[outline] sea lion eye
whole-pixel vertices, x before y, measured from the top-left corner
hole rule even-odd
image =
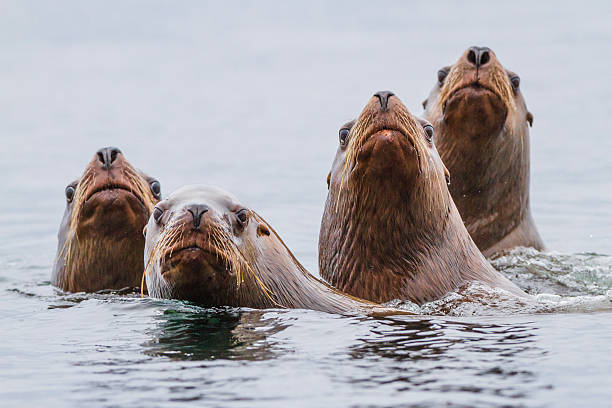
[[[65,190],[65,193],[66,199],[68,203],[72,202],[74,197],[75,192],[75,188],[72,186],[67,186]]]
[[[243,226],[245,225],[248,219],[248,214],[246,209],[242,209],[236,213],[236,216],[240,225]]]
[[[439,84],[442,85],[444,81],[448,74],[448,71],[442,69],[438,71],[437,76]]]
[[[433,140],[434,133],[434,129],[433,126],[428,124],[429,125],[424,126],[425,135],[427,140],[427,141],[431,143]]]
[[[161,186],[159,182],[160,181],[154,180],[150,182],[150,188],[155,198],[160,198],[161,196]]]
[[[513,88],[515,91],[519,88],[520,82],[520,77],[516,75],[514,75],[514,76],[510,78],[510,80],[512,84]]]
[[[340,143],[341,145],[345,145],[347,141],[349,133],[349,129],[345,128],[341,128],[339,132],[339,137]]]
[[[153,213],[153,217],[156,223],[159,224],[160,224],[162,215],[165,212],[158,207],[154,207]]]

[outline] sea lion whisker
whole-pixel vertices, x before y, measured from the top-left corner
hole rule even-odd
[[[73,247],[75,240],[78,241],[77,225],[80,218],[81,207],[84,201],[85,194],[90,185],[93,178],[92,172],[87,169],[77,184],[75,197],[73,199],[73,209],[70,220],[67,236],[62,247],[58,252],[56,259],[56,263],[61,257],[64,257],[64,268],[68,270],[71,269],[70,263],[73,258]]]
[[[233,264],[237,272],[237,280],[239,276],[242,281],[242,266],[247,270],[254,279],[256,284],[260,287],[266,297],[276,306],[282,308],[286,308],[274,299],[275,295],[265,284],[255,270],[250,264],[238,246],[233,241],[222,238],[222,242],[226,243],[228,249],[234,254],[228,258],[231,264]],[[221,237],[224,237],[224,234],[220,233]],[[237,288],[241,288],[239,284]]]
[[[154,198],[148,184],[137,172],[131,165],[128,164],[124,167],[123,172],[124,176],[129,180],[128,186],[130,192],[140,200],[145,206],[149,212],[153,210],[153,205],[151,201]]]
[[[265,284],[251,266],[246,260],[242,254],[239,249],[236,248],[242,259],[242,261],[247,270],[254,278],[256,282],[263,291],[266,297],[275,305],[280,308],[286,308],[274,299],[275,295]]]

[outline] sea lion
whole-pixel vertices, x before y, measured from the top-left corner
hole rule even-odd
[[[192,301],[206,307],[226,306],[256,308],[294,308],[309,309],[333,313],[403,313],[343,294],[309,274],[296,259],[277,234],[264,219],[254,211],[245,207],[239,200],[226,191],[214,187],[192,185],[181,188],[156,205],[145,229],[146,239],[144,255],[146,282],[150,297],[172,298]]]
[[[484,47],[469,47],[454,65],[442,68],[438,73],[438,80],[424,104],[426,119],[430,121],[436,130],[435,142],[442,159],[452,175],[450,191],[468,230],[480,250],[488,257],[500,251],[519,246],[532,247],[543,251],[544,246],[531,215],[529,199],[529,150],[529,128],[533,122],[533,116],[527,109],[520,87],[520,77],[503,67],[491,49]]]
[[[90,292],[106,289],[117,289],[139,286],[144,266],[142,259],[144,244],[142,229],[146,224],[155,204],[161,199],[161,187],[159,181],[134,168],[125,158],[121,151],[114,147],[106,147],[97,151],[79,179],[69,184],[65,189],[66,207],[58,235],[58,249],[52,275],[52,284],[66,291],[75,292],[79,291]]]
[[[399,99],[391,91],[375,93],[357,119],[342,126],[339,132],[339,145],[328,179],[329,190],[322,220],[319,242],[319,264],[322,277],[339,289],[352,295],[379,302],[402,298],[420,304],[437,299],[468,281],[480,281],[522,296],[523,292],[490,266],[471,239],[454,204],[447,187],[448,174],[433,144],[433,127],[426,121],[412,116]]]

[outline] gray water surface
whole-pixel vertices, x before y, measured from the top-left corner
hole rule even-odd
[[[609,2],[384,2],[384,6],[369,2],[250,3],[158,2],[5,2],[0,3],[0,345],[0,407],[130,406],[134,407],[403,406],[503,407],[510,406],[610,406],[612,399],[612,186],[611,135],[612,7]],[[206,310],[190,304],[113,294],[103,295],[63,294],[49,285],[66,185],[79,176],[97,148],[116,144],[133,164],[161,181],[164,195],[186,183],[216,184],[232,192],[271,223],[305,266],[317,275],[317,236],[327,190],[325,181],[337,144],[338,126],[357,115],[374,91],[390,88],[418,115],[440,67],[452,63],[469,45],[489,45],[505,66],[521,75],[521,87],[535,119],[532,131],[532,210],[549,253],[519,250],[494,260],[494,265],[536,298],[523,304],[475,285],[426,306],[402,305],[418,312],[420,316],[379,319],[340,316],[308,311]]]

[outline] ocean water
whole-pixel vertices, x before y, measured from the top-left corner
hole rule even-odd
[[[48,406],[143,407],[215,406],[224,407],[294,406],[373,407],[510,407],[610,406],[612,397],[612,195],[611,81],[612,7],[608,2],[386,2],[382,5],[369,2],[241,2],[231,3],[141,1],[79,2],[0,2],[0,347],[0,407]],[[519,74],[526,101],[535,118],[532,134],[532,211],[549,252],[520,249],[492,260],[493,265],[535,297],[522,303],[490,289],[472,284],[424,306],[395,302],[419,315],[383,318],[351,317],[299,310],[206,310],[196,305],[117,294],[65,294],[49,285],[66,185],[79,176],[95,151],[102,146],[118,145],[133,164],[161,181],[163,194],[189,183],[213,184],[228,189],[270,222],[305,266],[317,275],[317,237],[327,191],[325,181],[336,147],[338,126],[357,115],[374,91],[392,89],[418,115],[440,67],[452,63],[470,45],[491,46],[503,64]]]

